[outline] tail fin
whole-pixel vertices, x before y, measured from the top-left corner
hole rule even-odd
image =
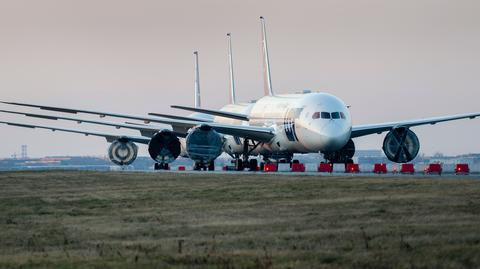
[[[227,33],[228,47],[228,55],[229,69],[230,89],[230,102],[231,104],[235,104],[236,103],[235,86],[234,79],[233,64],[232,49],[231,38],[231,34],[229,33]]]
[[[268,52],[267,41],[266,32],[265,21],[263,17],[260,17],[262,30],[262,37],[263,57],[264,77],[264,89],[265,95],[270,95],[270,96],[274,95],[272,88],[270,69],[269,59]]]
[[[195,102],[194,105],[196,108],[200,108],[201,107],[200,90],[199,72],[198,55],[198,51],[194,51],[195,70],[195,83],[194,102]]]

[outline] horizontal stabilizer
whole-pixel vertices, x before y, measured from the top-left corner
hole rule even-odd
[[[190,111],[196,112],[213,115],[216,116],[228,118],[245,121],[249,121],[249,117],[247,115],[238,113],[229,112],[218,110],[207,109],[201,108],[197,108],[182,106],[173,105],[172,108],[175,108]]]

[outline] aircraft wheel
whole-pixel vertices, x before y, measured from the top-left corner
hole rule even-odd
[[[195,163],[194,166],[193,170],[198,171],[202,170],[201,169],[201,167],[199,163]]]
[[[214,171],[215,170],[215,166],[214,161],[212,161],[209,163],[208,170],[210,171]]]
[[[236,159],[235,162],[235,169],[238,171],[242,171],[244,169],[243,162],[241,159]]]
[[[249,170],[252,171],[257,171],[258,162],[257,159],[250,159],[249,162]]]
[[[154,166],[154,170],[167,170],[169,169],[169,165],[165,163],[155,163]]]

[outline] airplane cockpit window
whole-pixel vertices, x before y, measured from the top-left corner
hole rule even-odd
[[[335,112],[331,113],[327,112],[316,112],[312,114],[312,119],[318,119],[320,118],[325,119],[340,119],[341,116],[339,112]]]
[[[331,118],[331,114],[328,112],[321,112],[321,118],[324,119],[330,119]]]
[[[344,113],[342,112],[340,112],[340,115],[342,119],[346,119],[346,117]]]

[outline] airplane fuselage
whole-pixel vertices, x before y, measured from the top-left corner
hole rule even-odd
[[[274,153],[306,153],[329,152],[338,150],[346,145],[351,136],[352,124],[350,113],[345,103],[339,98],[327,93],[308,93],[306,94],[289,94],[263,97],[254,103],[250,103],[226,106],[221,110],[232,112],[241,113],[249,115],[250,121],[246,122],[219,117],[215,117],[215,122],[256,126],[274,128],[276,135],[270,142],[262,143],[250,152],[255,155],[261,154],[266,155]],[[244,150],[240,139],[228,136],[226,137],[225,152],[232,154],[239,154]]]

